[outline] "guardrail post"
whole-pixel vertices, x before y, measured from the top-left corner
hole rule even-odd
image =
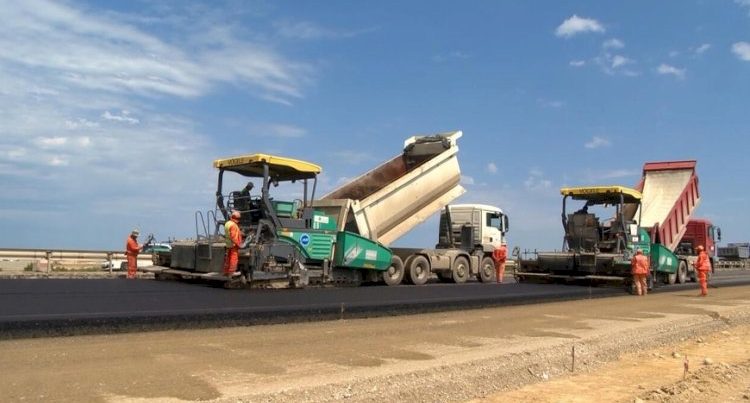
[[[109,273],[111,276],[113,272],[112,261],[112,252],[107,252],[107,258],[109,269]]]

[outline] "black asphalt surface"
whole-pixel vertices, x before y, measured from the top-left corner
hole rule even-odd
[[[223,326],[294,322],[389,315],[494,306],[526,304],[565,300],[607,297],[626,294],[622,287],[595,287],[553,284],[485,284],[474,282],[463,284],[430,284],[423,286],[367,286],[347,288],[322,288],[266,290],[262,289],[228,290],[210,285],[171,281],[110,279],[0,279],[0,338],[26,337]],[[724,272],[713,276],[711,284],[718,287],[750,284],[750,272]],[[657,288],[654,292],[661,292],[697,289],[697,283]]]

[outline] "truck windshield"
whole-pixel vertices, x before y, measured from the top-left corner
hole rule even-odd
[[[498,213],[493,213],[489,212],[491,213],[487,213],[487,216],[486,225],[490,227],[496,228],[500,230],[502,230],[502,214]]]

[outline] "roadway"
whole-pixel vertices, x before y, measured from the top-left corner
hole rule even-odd
[[[514,305],[624,295],[623,287],[594,287],[552,284],[507,283],[502,285],[473,282],[458,285],[435,283],[422,286],[367,286],[352,288],[335,288],[227,290],[209,285],[174,281],[107,279],[2,279],[0,283],[0,337],[4,338],[101,333],[131,331],[228,326],[366,317],[509,305]],[[716,287],[750,284],[750,273],[743,271],[729,271],[715,274],[710,283]],[[678,291],[692,288],[697,290],[696,283],[657,288],[654,292]]]

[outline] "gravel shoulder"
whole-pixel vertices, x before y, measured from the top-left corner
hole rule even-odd
[[[280,325],[0,341],[0,367],[5,375],[0,379],[0,388],[10,400],[91,401],[269,401],[318,402],[336,400],[364,402],[399,401],[631,401],[635,399],[663,401],[728,401],[746,394],[750,341],[750,286],[713,288],[708,298],[698,298],[693,290],[638,297],[631,296],[383,318]],[[683,381],[683,356],[689,356],[691,370]],[[727,376],[738,380],[736,390],[728,388]],[[600,385],[607,385],[612,394],[603,395]],[[573,346],[576,352],[575,369],[571,371]]]

